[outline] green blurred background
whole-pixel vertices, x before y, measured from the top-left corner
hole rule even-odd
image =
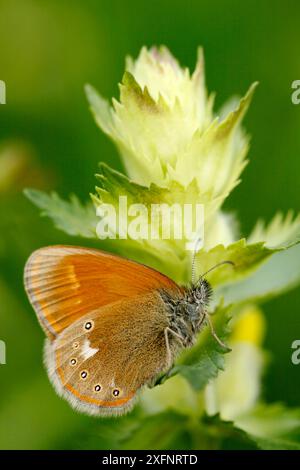
[[[126,53],[136,56],[142,45],[166,44],[185,66],[194,67],[197,45],[203,45],[205,50],[208,90],[217,92],[217,108],[233,94],[243,94],[254,80],[260,80],[260,85],[246,120],[246,127],[252,136],[249,165],[243,175],[243,181],[226,203],[226,208],[237,210],[243,234],[247,234],[259,216],[269,220],[277,210],[299,209],[300,155],[300,106],[291,104],[291,83],[300,77],[300,1],[248,0],[139,1],[93,0],[0,0],[0,78],[7,84],[7,104],[0,107],[0,337],[7,344],[7,365],[0,365],[0,448],[75,448],[100,447],[97,435],[97,420],[77,414],[64,402],[58,398],[49,383],[42,365],[43,334],[24,294],[22,277],[25,260],[34,249],[47,244],[60,243],[88,243],[67,236],[54,229],[50,221],[39,217],[38,212],[22,195],[22,188],[26,186],[57,190],[63,197],[74,191],[84,200],[95,185],[94,174],[100,160],[122,170],[116,150],[97,128],[89,111],[82,86],[89,81],[107,97],[118,95],[117,83],[121,79]],[[265,347],[272,352],[270,366],[264,379],[263,394],[268,401],[283,401],[292,406],[299,406],[300,366],[292,366],[290,358],[292,341],[300,337],[299,289],[265,305],[268,328]]]

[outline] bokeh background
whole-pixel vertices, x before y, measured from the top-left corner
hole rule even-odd
[[[300,107],[291,103],[291,83],[300,77],[300,3],[296,0],[185,0],[128,0],[124,2],[113,0],[0,0],[0,78],[7,84],[7,104],[0,107],[0,338],[7,344],[7,365],[0,365],[0,448],[19,448],[48,449],[97,447],[97,420],[77,414],[63,401],[58,398],[49,383],[42,364],[43,335],[24,293],[22,279],[25,260],[34,249],[52,243],[88,243],[67,236],[53,228],[49,220],[40,218],[37,211],[23,196],[22,189],[29,186],[44,189],[56,189],[63,197],[75,192],[85,201],[95,184],[94,175],[98,161],[105,161],[115,168],[122,169],[116,150],[96,126],[89,111],[83,90],[84,83],[90,82],[107,97],[118,95],[117,83],[121,79],[126,53],[136,56],[142,45],[166,44],[182,63],[192,68],[195,62],[197,45],[203,45],[205,50],[208,89],[217,91],[217,107],[234,94],[243,94],[254,80],[259,80],[260,85],[244,125],[252,136],[250,162],[243,175],[243,182],[227,200],[226,209],[235,209],[241,221],[241,231],[246,236],[259,216],[269,220],[277,210],[300,209],[299,187],[300,179]],[[300,290],[298,289],[264,305],[268,325],[265,348],[271,351],[269,368],[264,378],[263,395],[269,401],[283,401],[291,406],[299,406],[300,366],[293,366],[290,359],[292,341],[300,337]]]

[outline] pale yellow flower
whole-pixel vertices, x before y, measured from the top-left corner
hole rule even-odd
[[[169,187],[174,181],[186,188],[194,179],[198,186],[198,200],[210,199],[214,212],[218,209],[233,188],[238,184],[241,173],[246,163],[245,159],[248,149],[248,139],[241,129],[241,122],[247,110],[255,88],[255,83],[245,96],[226,116],[219,117],[213,114],[213,96],[206,93],[203,54],[200,48],[195,70],[191,75],[188,69],[183,69],[166,47],[147,49],[143,47],[136,61],[128,57],[126,64],[126,70],[120,88],[120,101],[114,100],[112,108],[90,85],[86,88],[89,101],[96,120],[101,129],[114,141],[118,148],[129,177],[140,184],[147,186],[154,183],[161,187]]]

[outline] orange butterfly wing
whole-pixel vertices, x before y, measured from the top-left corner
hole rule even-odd
[[[138,390],[144,385],[151,383],[158,374],[169,367],[167,346],[164,333],[169,324],[164,303],[158,292],[154,292],[101,307],[79,319],[67,328],[53,341],[46,341],[45,361],[50,379],[59,395],[67,399],[74,408],[88,414],[97,415],[118,415],[130,410],[134,403]],[[92,326],[88,329],[84,328],[87,324]]]
[[[168,353],[164,332],[168,324],[168,319],[163,301],[157,290],[164,289],[177,295],[181,294],[181,288],[171,280],[157,271],[140,264],[98,250],[68,246],[54,246],[40,249],[32,254],[25,267],[25,287],[30,300],[49,339],[46,344],[45,359],[49,376],[57,392],[68,400],[72,406],[86,413],[98,415],[121,414],[133,405],[137,390],[147,383],[168,366]]]
[[[98,250],[79,247],[58,245],[42,248],[34,252],[26,263],[24,276],[25,288],[41,324],[47,335],[52,340],[70,325],[83,316],[103,306],[149,292],[156,289],[164,288],[180,294],[181,290],[172,280],[155,270],[138,263]]]

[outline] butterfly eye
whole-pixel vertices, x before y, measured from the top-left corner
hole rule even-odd
[[[87,321],[89,322],[86,322],[84,326],[85,330],[89,331],[90,330],[93,328],[93,322],[91,321]]]
[[[113,391],[113,395],[116,396],[118,396],[120,392],[118,389],[114,389]]]
[[[97,386],[96,384],[94,388],[95,392],[99,392],[101,389],[101,387],[98,383]]]
[[[80,375],[82,379],[86,379],[88,375],[87,371],[82,371],[80,374]]]
[[[77,362],[76,358],[72,358],[70,361],[70,363],[72,366],[76,365]]]

